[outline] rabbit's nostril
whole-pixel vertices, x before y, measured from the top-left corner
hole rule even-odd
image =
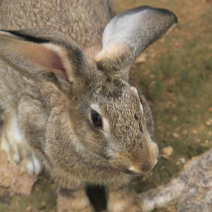
[[[143,172],[147,172],[151,170],[151,166],[149,164],[146,164],[142,165],[142,170]]]

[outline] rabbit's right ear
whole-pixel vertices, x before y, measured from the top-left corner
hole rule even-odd
[[[95,57],[96,62],[99,69],[104,71],[110,74],[118,74],[123,76],[128,75],[129,68],[137,57],[152,43],[161,37],[165,33],[169,31],[177,22],[177,17],[171,12],[167,10],[163,9],[154,8],[146,6],[142,6],[124,12],[114,17],[107,25],[104,31],[103,36],[103,48]]]
[[[0,57],[5,60],[13,66],[23,75],[32,79],[37,80],[43,80],[48,81],[54,83],[62,90],[66,92],[70,92],[66,89],[72,88],[70,87],[77,89],[78,87],[82,88],[84,82],[88,71],[86,58],[80,48],[73,40],[66,36],[60,33],[55,32],[48,30],[36,29],[31,30],[15,31],[0,31]]]

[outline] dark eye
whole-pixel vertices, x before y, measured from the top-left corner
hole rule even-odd
[[[96,112],[97,111],[91,110],[91,118],[92,122],[95,127],[102,127],[102,122],[101,115]]]

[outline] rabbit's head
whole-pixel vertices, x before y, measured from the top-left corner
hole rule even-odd
[[[103,49],[93,55],[89,54],[85,55],[78,45],[68,37],[59,33],[47,30],[36,29],[32,30],[14,31],[2,31],[0,34],[0,56],[7,61],[17,69],[23,75],[32,79],[53,84],[67,97],[67,109],[70,122],[70,127],[77,140],[75,145],[77,149],[77,141],[90,154],[98,155],[103,160],[107,162],[111,168],[128,173],[145,173],[151,170],[155,165],[157,160],[158,150],[157,146],[151,139],[153,123],[150,109],[143,95],[134,87],[129,84],[128,79],[129,68],[142,51],[174,25],[177,20],[174,14],[166,10],[147,7],[141,7],[127,11],[114,17],[108,24],[105,29],[103,35]],[[61,147],[61,151],[65,156],[69,150],[58,145],[57,152]],[[60,115],[56,118],[60,119]],[[62,146],[63,142],[59,144]]]
[[[129,173],[145,173],[151,170],[156,163],[158,152],[157,145],[152,141],[150,136],[153,126],[153,122],[150,109],[148,106],[146,101],[141,93],[127,82],[119,78],[102,75],[100,73],[99,79],[96,78],[95,83],[91,82],[91,86],[85,94],[81,98],[79,104],[75,110],[75,112],[70,111],[70,115],[72,120],[73,126],[79,140],[84,141],[84,145],[92,152],[108,160],[111,166],[116,169]],[[72,103],[71,102],[69,108],[73,108]]]

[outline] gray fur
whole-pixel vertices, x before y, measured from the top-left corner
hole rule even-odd
[[[9,4],[4,0],[0,8],[0,20],[4,29],[22,29],[34,27],[47,28],[51,29],[29,29],[16,32],[0,32],[0,99],[4,109],[4,134],[12,129],[9,123],[13,123],[14,117],[18,120],[18,125],[23,136],[30,148],[29,155],[36,154],[58,185],[58,210],[63,211],[67,210],[71,212],[80,211],[94,211],[83,190],[86,183],[107,185],[108,197],[108,210],[112,212],[141,211],[141,203],[135,193],[129,189],[129,183],[133,174],[141,173],[146,174],[155,166],[158,153],[157,145],[151,139],[153,122],[150,109],[143,95],[128,83],[127,78],[123,77],[123,67],[128,72],[129,67],[143,49],[134,41],[135,49],[130,63],[125,61],[125,51],[119,51],[118,60],[123,63],[119,67],[120,74],[114,74],[115,65],[110,59],[107,67],[99,67],[99,60],[108,59],[107,55],[99,55],[101,48],[101,37],[105,26],[109,19],[109,9],[107,1],[62,1],[58,0],[32,1],[21,1],[13,0]],[[95,128],[91,122],[90,116],[93,105],[99,109],[103,120],[103,128]],[[125,13],[116,17],[109,23],[108,27],[118,20],[119,25],[123,24],[122,19]],[[163,24],[156,29],[156,33],[161,34],[168,29]],[[158,15],[158,10],[151,9],[150,18]],[[129,39],[133,33],[137,34],[137,26],[129,31]],[[146,10],[144,7],[141,11],[133,10],[126,13],[132,14]],[[147,37],[152,37],[152,31],[147,31]],[[12,158],[12,154],[9,145],[8,156]],[[23,151],[19,151],[20,159],[24,157]],[[152,27],[152,21],[148,27],[144,27],[144,31]],[[116,52],[110,52],[110,56],[117,56]],[[138,37],[142,40],[145,33]],[[10,144],[14,138],[8,138]],[[147,41],[145,48],[151,43]],[[111,35],[114,41],[116,35]],[[59,30],[64,34],[55,32]],[[124,38],[124,45],[127,38]],[[109,128],[104,131],[104,127]]]
[[[120,70],[130,66],[135,59],[139,56],[141,52],[147,48],[147,47],[161,36],[177,22],[177,19],[175,15],[169,11],[162,9],[158,9],[146,6],[142,6],[119,14],[112,19],[106,27],[103,34],[103,48],[98,57],[100,57],[97,62],[98,66],[105,70],[105,69],[112,70]],[[123,52],[117,55],[109,54],[112,48],[123,48]]]
[[[102,32],[110,17],[109,9],[107,0],[94,0],[90,1],[86,0],[73,0],[69,1],[67,0],[63,1],[59,0],[43,0],[45,1],[37,0],[30,1],[16,0],[10,0],[10,2],[2,0],[0,11],[0,21],[2,29],[7,30],[17,30],[29,28],[38,28],[53,29],[56,31],[61,32],[73,38],[80,46],[84,49],[95,46],[101,42],[102,36]]]

